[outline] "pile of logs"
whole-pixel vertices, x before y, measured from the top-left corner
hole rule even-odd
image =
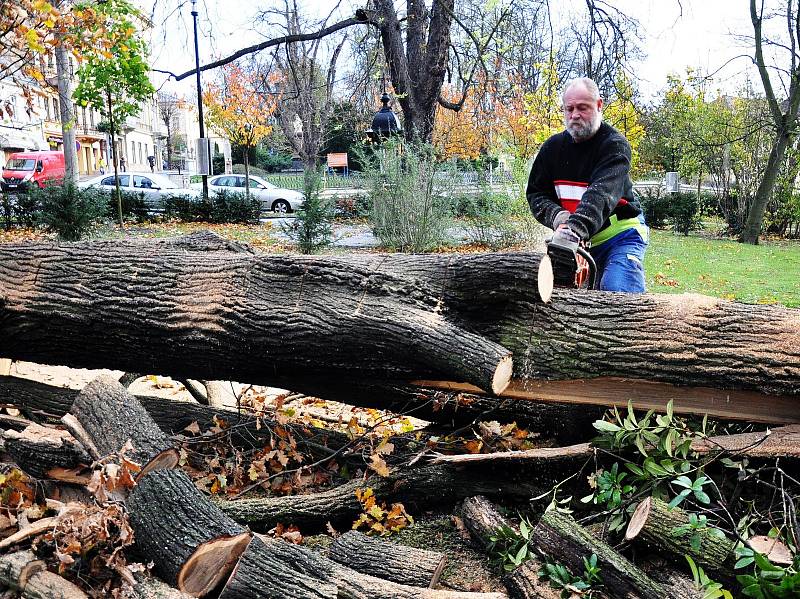
[[[553,289],[550,262],[539,254],[362,255],[338,257],[265,256],[205,233],[175,240],[48,244],[0,245],[0,356],[39,363],[162,374],[182,380],[234,380],[279,387],[312,396],[418,416],[432,424],[419,435],[439,435],[486,420],[515,421],[559,446],[481,455],[422,455],[367,483],[383,501],[400,501],[414,509],[464,500],[461,518],[481,547],[500,526],[514,527],[489,500],[530,500],[594,458],[590,425],[608,405],[661,408],[671,399],[676,411],[784,425],[761,438],[716,437],[692,448],[699,452],[744,448],[768,455],[800,455],[797,424],[800,420],[800,313],[776,306],[748,306],[697,296],[641,296]],[[181,467],[173,436],[194,422],[207,423],[219,416],[235,424],[232,442],[260,443],[277,423],[215,407],[133,395],[113,377],[101,376],[79,392],[0,375],[0,403],[19,409],[21,417],[0,417],[7,457],[32,477],[67,485],[87,485],[97,464],[115,457],[136,473],[130,489],[117,490],[135,534],[137,554],[154,563],[157,579],[130,575],[126,596],[261,597],[501,597],[497,594],[438,589],[446,557],[349,532],[336,539],[327,555],[262,534],[282,522],[321,531],[327,523],[351,522],[363,509],[354,492],[366,484],[360,479],[315,494],[214,501],[199,491]],[[581,570],[583,558],[595,554],[604,575],[604,590],[611,597],[693,597],[693,586],[669,568],[641,568],[569,516],[552,509],[540,518],[531,537],[538,556],[502,579],[510,597],[553,597],[537,575],[539,563],[547,558]],[[662,539],[665,528],[679,525],[687,516],[648,498],[638,508],[625,537],[629,543],[668,558],[689,553],[710,572],[729,575],[730,539],[703,538],[700,551],[689,551],[687,538]],[[29,553],[18,551],[0,558],[0,583],[33,596],[56,596],[35,589],[66,583],[50,576]],[[348,435],[305,425],[296,431],[297,442],[308,455],[325,460],[349,447]],[[9,549],[35,533],[28,529],[2,547]]]

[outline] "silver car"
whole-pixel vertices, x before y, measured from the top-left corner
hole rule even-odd
[[[303,193],[295,190],[280,188],[260,177],[251,175],[249,179],[250,183],[250,194],[261,202],[262,210],[271,210],[277,213],[287,213],[295,211],[301,207],[304,201]],[[209,192],[224,190],[245,193],[245,176],[237,174],[229,174],[209,177]],[[192,187],[197,188],[200,184],[194,183]]]
[[[169,197],[183,196],[198,200],[202,194],[197,189],[180,187],[168,177],[157,173],[122,172],[118,174],[121,191],[127,192],[142,193],[149,209],[156,210],[163,210],[163,200]],[[115,190],[114,174],[100,176],[78,182],[79,187],[92,187],[110,191]]]

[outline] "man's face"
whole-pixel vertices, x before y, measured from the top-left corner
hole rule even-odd
[[[602,120],[602,99],[594,100],[588,90],[582,85],[574,85],[565,93],[563,98],[564,122],[565,127],[576,142],[584,141],[590,138],[597,132]]]

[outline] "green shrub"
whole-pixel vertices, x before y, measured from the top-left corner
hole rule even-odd
[[[649,226],[656,229],[662,229],[666,227],[668,219],[670,215],[670,196],[664,192],[663,188],[659,186],[645,189],[639,196],[646,223]]]
[[[4,222],[4,226],[6,230],[10,230],[12,225],[13,217],[13,206],[11,196],[7,193],[2,193],[0,196],[0,210],[2,214]]]
[[[27,192],[16,194],[10,200],[12,207],[12,211],[15,219],[22,227],[32,228],[36,227],[41,221],[41,199],[39,194],[34,192],[38,190],[28,190]]]
[[[143,192],[139,192],[121,191],[122,209],[123,219],[128,221],[132,220],[138,223],[145,222],[149,217],[148,207]],[[106,198],[106,207],[105,216],[113,221],[117,221],[119,217],[116,195],[115,191],[108,192],[104,191],[101,192]]]
[[[313,254],[332,244],[332,229],[331,224],[334,208],[332,200],[321,197],[322,181],[320,173],[315,171],[306,170],[304,181],[304,192],[305,200],[303,206],[297,211],[296,216],[291,222],[283,226],[284,233],[297,244],[302,254]]]
[[[688,236],[689,232],[700,227],[699,210],[699,206],[697,194],[693,192],[679,193],[670,194],[669,198],[670,202],[669,206],[669,219],[675,232]]]
[[[291,167],[292,163],[292,156],[286,154],[270,152],[269,150],[259,147],[256,151],[256,166],[268,173],[273,173]]]
[[[106,194],[98,190],[90,188],[83,189],[78,187],[72,182],[67,182],[63,185],[47,187],[41,190],[34,189],[30,194],[30,202],[38,202],[40,212],[37,220],[49,230],[56,232],[59,238],[66,241],[76,241],[87,235],[92,228],[107,215],[108,199]]]
[[[456,186],[456,172],[452,165],[443,164],[436,161],[435,149],[429,144],[409,143],[398,140],[389,140],[379,145],[367,148],[359,159],[364,167],[365,179],[372,203],[370,218],[372,231],[384,247],[405,251],[416,252],[430,251],[448,241],[448,228],[451,223],[457,203],[452,191]]]
[[[212,174],[220,174],[225,172],[225,158],[224,154],[220,153],[214,153],[212,160]]]
[[[212,203],[208,202],[188,196],[173,196],[164,199],[164,217],[168,219],[173,219],[185,222],[211,222]]]
[[[244,193],[240,192],[225,190],[218,190],[213,195],[211,199],[211,221],[215,223],[257,223],[261,212],[261,202],[256,197],[251,196],[249,201]]]
[[[267,172],[259,168],[249,164],[249,175],[252,176],[266,177]],[[244,164],[238,164],[232,164],[232,172],[236,174],[245,175],[245,168]]]

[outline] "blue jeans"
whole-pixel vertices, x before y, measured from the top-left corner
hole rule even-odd
[[[645,293],[644,259],[647,243],[636,229],[629,229],[624,231],[600,245],[589,250],[597,265],[600,290],[634,293]]]

